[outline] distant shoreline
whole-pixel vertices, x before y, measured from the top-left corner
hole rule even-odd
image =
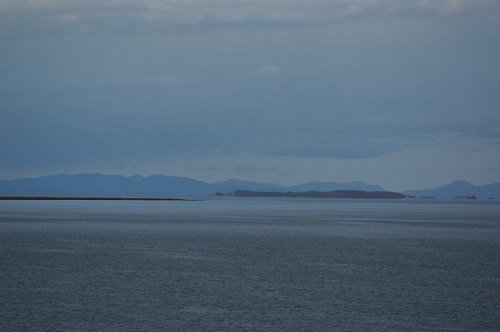
[[[187,201],[191,199],[175,198],[168,198],[146,197],[92,197],[64,196],[0,196],[0,200],[43,200],[66,201],[75,201],[79,200],[90,201]]]

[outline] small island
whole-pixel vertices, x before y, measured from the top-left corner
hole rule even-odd
[[[452,198],[454,199],[471,200],[477,200],[477,197],[474,195],[464,195],[460,196],[456,196]]]
[[[313,198],[347,198],[352,199],[356,198],[373,199],[396,199],[409,198],[408,196],[400,193],[385,191],[372,191],[350,190],[341,190],[320,192],[318,191],[294,192],[264,192],[245,190],[236,190],[229,193],[215,193],[216,196],[252,197],[290,197]]]

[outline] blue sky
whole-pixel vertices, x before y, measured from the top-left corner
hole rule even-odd
[[[343,182],[357,180],[380,185],[389,191],[436,187],[461,178],[478,185],[500,181],[500,2],[485,0],[287,0],[236,1],[232,0],[126,0],[120,1],[0,0],[0,178],[32,177],[60,173],[99,172],[105,174],[139,175],[162,174],[192,177],[209,182],[235,178],[291,185],[313,180]]]

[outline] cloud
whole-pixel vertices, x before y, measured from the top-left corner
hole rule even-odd
[[[358,15],[364,12],[363,7],[358,4],[352,4],[343,9],[341,12],[344,15]]]
[[[225,169],[224,167],[215,165],[206,165],[208,166],[198,167],[189,167],[191,166],[184,167],[185,170],[190,171],[194,171],[211,172],[215,172],[224,171]]]
[[[378,137],[381,135],[345,134],[318,134],[314,133],[308,134],[298,134],[289,133],[281,134],[269,135],[256,146],[256,152],[265,156],[285,156],[305,158],[330,158],[353,159],[367,159],[377,157],[381,155],[393,153],[401,150],[405,148],[406,144],[397,139],[397,136],[389,137]]]
[[[476,7],[481,6],[486,4],[482,1],[453,0],[432,1],[430,0],[419,0],[418,3],[418,8],[422,11],[429,12],[435,12],[439,13],[443,15],[449,15],[458,14],[467,10],[472,10]]]
[[[18,22],[20,18],[25,17],[31,26],[52,24],[74,25],[79,31],[94,31],[104,29],[124,29],[129,32],[152,28],[223,24],[238,24],[248,22],[259,26],[266,22],[313,22],[317,24],[328,23],[333,20],[347,16],[380,15],[384,16],[391,15],[423,14],[428,15],[451,15],[477,11],[498,15],[500,8],[500,2],[493,0],[442,0],[438,1],[422,0],[317,0],[313,1],[303,0],[249,0],[245,1],[221,0],[135,0],[109,1],[81,0],[68,1],[64,0],[20,0],[12,1],[0,0],[0,20]]]
[[[281,67],[271,64],[265,64],[258,69],[258,74],[263,76],[267,76],[283,74],[291,72],[286,68],[282,67]]]
[[[238,175],[258,174],[269,173],[274,173],[277,171],[276,167],[260,166],[255,166],[242,164],[238,164],[230,169],[231,172]]]
[[[157,85],[172,84],[183,83],[188,81],[187,79],[181,76],[170,74],[161,75],[149,77],[145,77],[134,79],[124,80],[112,82],[115,84],[118,85]]]
[[[104,165],[144,164],[150,161],[160,169],[168,164],[190,165],[190,171],[216,176],[226,174],[266,174],[262,165],[275,165],[265,160],[286,160],[277,166],[280,171],[291,159],[314,165],[345,158],[345,163],[366,163],[403,154],[416,149],[446,150],[448,142],[458,139],[473,142],[464,151],[482,148],[498,164],[488,143],[498,141],[498,61],[497,24],[488,15],[498,16],[500,2],[487,0],[243,0],[119,0],[0,0],[0,38],[3,46],[0,56],[0,156],[0,172],[15,172],[24,168],[70,170],[85,164],[100,163]],[[208,161],[189,163],[184,158],[200,157]],[[241,153],[255,156],[256,160],[239,158]],[[238,167],[230,170],[233,165],[253,165],[258,168]],[[219,169],[205,165],[225,165]]]

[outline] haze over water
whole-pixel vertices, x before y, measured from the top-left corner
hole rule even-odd
[[[224,198],[201,201],[142,202],[54,202],[34,201],[0,202],[0,329],[34,331],[164,331],[220,330],[243,331],[419,330],[490,331],[500,330],[500,203],[493,201],[471,201],[272,199],[243,199]]]

